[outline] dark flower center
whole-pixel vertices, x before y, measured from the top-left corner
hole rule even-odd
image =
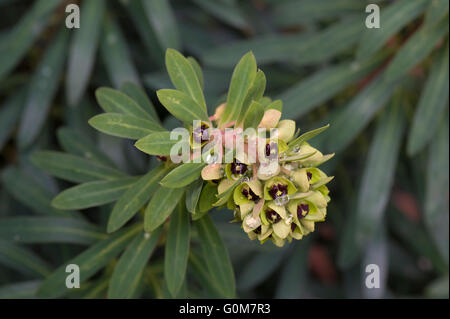
[[[266,216],[267,219],[273,223],[276,223],[280,221],[281,220],[281,216],[278,213],[271,209],[267,209],[265,212]]]
[[[258,226],[254,231],[254,233],[259,234],[261,234],[262,228],[261,230],[261,226]]]
[[[279,184],[274,184],[268,192],[272,197],[274,199],[286,195],[288,191],[288,189],[287,185]]]
[[[297,207],[297,216],[299,220],[303,218],[308,215],[309,211],[309,205],[307,204],[299,204]]]
[[[254,193],[251,189],[252,188],[243,188],[242,190],[242,194],[248,199],[254,201],[256,201],[260,199],[260,197]]]
[[[291,224],[291,231],[294,232],[297,226],[293,221]]]
[[[236,175],[241,175],[245,173],[248,169],[246,164],[242,163],[241,163],[237,160],[236,160],[232,163],[231,164],[231,172]]]
[[[312,177],[312,173],[308,172],[307,171],[307,175],[308,181],[310,181]]]
[[[278,147],[277,143],[272,142],[271,144],[267,143],[265,147],[265,155],[270,159],[276,159],[278,155]]]
[[[193,137],[194,141],[198,143],[202,143],[209,140],[209,133],[207,125],[203,124],[195,129],[194,129],[193,133]]]
[[[157,159],[162,162],[168,161],[167,160],[167,158],[168,157],[164,156],[157,155]]]

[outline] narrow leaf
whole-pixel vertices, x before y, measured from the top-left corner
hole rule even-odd
[[[383,46],[388,39],[395,35],[400,30],[411,21],[420,15],[425,9],[429,1],[423,0],[417,0],[413,1],[400,1],[394,2],[380,11],[380,16],[382,20],[380,24],[380,28],[366,29],[361,38],[357,52],[357,59],[365,58],[373,54]]]
[[[78,219],[57,217],[12,217],[2,219],[2,223],[0,223],[0,239],[12,241],[19,243],[35,244],[38,243],[64,243],[88,245],[92,244],[101,239],[105,239],[106,235],[100,231],[98,227],[90,223]]]
[[[143,152],[152,155],[170,155],[172,149],[176,144],[180,143],[180,148],[182,143],[189,149],[189,140],[185,139],[181,142],[182,139],[179,140],[171,139],[171,132],[158,132],[150,134],[147,136],[138,140],[135,144],[136,147]]]
[[[130,97],[144,110],[151,115],[153,120],[159,123],[159,118],[154,106],[149,98],[143,88],[131,82],[126,82],[121,86],[121,91]]]
[[[228,93],[226,107],[220,119],[220,126],[222,126],[229,122],[237,120],[243,104],[256,76],[257,67],[255,58],[252,52],[249,52],[245,55],[244,55],[236,66],[233,72]]]
[[[97,48],[105,6],[105,0],[100,0],[96,1],[88,1],[81,4],[80,23],[83,26],[75,32],[70,45],[68,60],[68,67],[66,85],[65,91],[69,105],[73,106],[78,104],[79,100],[83,95],[87,86],[95,61],[95,55]]]
[[[196,180],[201,174],[201,170],[208,164],[204,163],[184,163],[174,169],[161,180],[160,184],[168,188],[179,188],[184,187]]]
[[[80,283],[85,282],[105,266],[121,252],[138,232],[142,229],[142,225],[137,224],[111,235],[106,239],[100,241],[81,253],[73,259],[69,260],[54,271],[42,284],[37,293],[38,298],[54,298],[61,297],[70,291],[66,286],[66,279],[67,275],[66,270],[66,265],[71,264],[75,264],[79,266],[81,276],[80,277]]]
[[[105,112],[114,113],[119,113],[126,114],[147,120],[154,121],[150,114],[145,111],[138,103],[131,98],[125,94],[117,90],[110,88],[102,87],[97,89],[95,93],[98,102],[102,108]]]
[[[191,65],[190,61],[177,51],[173,49],[167,49],[165,58],[167,71],[173,84],[175,88],[187,94],[195,101],[206,111],[206,105],[204,97],[200,80],[197,76],[195,69]]]
[[[157,131],[163,131],[164,129],[157,123],[152,120],[138,118],[132,115],[113,113],[106,113],[104,114],[100,114],[95,116],[88,121],[90,125],[99,131],[109,135],[132,139],[139,139]]]
[[[196,227],[202,247],[203,256],[210,274],[215,274],[211,277],[215,282],[223,297],[228,298],[235,298],[235,281],[233,269],[227,250],[211,219],[207,214],[195,222]]]
[[[188,123],[192,125],[192,121],[198,120],[209,121],[208,116],[205,110],[197,102],[184,92],[176,90],[167,89],[157,90],[157,95],[159,100],[164,107],[173,115],[177,118],[184,122]]]
[[[65,190],[56,196],[51,203],[53,207],[63,210],[72,209],[84,209],[107,204],[119,199],[123,193],[131,187],[138,179],[138,177],[127,177],[114,180],[96,181],[81,184]]]
[[[134,64],[131,58],[131,53],[125,38],[118,24],[109,17],[105,19],[104,18],[102,39],[100,47],[101,56],[109,76],[115,88],[119,88],[126,82],[132,82],[138,84],[140,84],[138,73]]]
[[[153,197],[147,207],[145,211],[144,224],[144,228],[146,232],[151,232],[164,223],[167,218],[169,217],[176,206],[181,199],[184,193],[185,189],[183,188],[167,188],[160,186],[156,191]]]
[[[0,265],[3,265],[27,275],[40,278],[48,276],[51,272],[51,269],[47,262],[42,259],[37,254],[30,250],[24,247],[11,243],[11,242],[0,239]]]
[[[24,111],[21,118],[18,135],[18,144],[21,149],[27,148],[35,139],[40,132],[46,119],[53,99],[58,88],[59,79],[63,69],[67,46],[68,32],[63,28],[57,35],[46,52],[42,60],[34,73],[28,88],[28,94],[26,99]]]
[[[430,140],[433,137],[446,105],[448,105],[449,88],[449,45],[447,41],[446,48],[441,50],[439,55],[434,62],[424,88],[421,94],[419,102],[415,112],[412,127],[410,130],[408,140],[408,153],[411,155],[417,154]]]

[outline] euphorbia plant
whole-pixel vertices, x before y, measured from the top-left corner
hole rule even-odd
[[[165,242],[164,276],[170,293],[175,297],[180,290],[185,277],[190,241],[190,219],[195,222],[207,267],[218,283],[216,287],[221,296],[232,297],[235,291],[233,270],[225,248],[208,215],[209,211],[215,207],[230,208],[230,221],[239,222],[250,239],[257,239],[262,243],[269,240],[278,246],[283,246],[286,240],[299,239],[313,231],[316,222],[325,220],[327,204],[330,200],[327,184],[332,179],[317,167],[331,158],[334,154],[324,155],[306,141],[328,128],[326,126],[300,135],[293,120],[282,119],[282,101],[264,96],[266,81],[264,73],[258,69],[251,51],[242,58],[234,69],[226,101],[217,107],[214,114],[208,115],[203,90],[203,74],[198,64],[192,57],[186,58],[176,50],[168,49],[166,53],[166,67],[175,89],[164,89],[157,91],[158,100],[170,113],[183,122],[183,127],[170,131],[163,127],[143,90],[127,82],[120,91],[109,88],[99,88],[96,92],[97,101],[105,113],[93,117],[89,122],[97,130],[110,135],[137,140],[135,146],[143,152],[157,157],[160,164],[143,176],[131,177],[101,161],[85,162],[74,156],[53,152],[38,152],[33,157],[34,163],[51,174],[73,182],[82,183],[59,194],[53,201],[54,206],[61,209],[82,209],[117,201],[108,217],[107,232],[112,234],[105,245],[125,245],[131,241],[123,256],[132,257],[145,252],[144,256],[136,257],[130,266],[120,259],[113,273],[108,296],[116,297],[128,291],[130,296],[134,286],[121,275],[129,266],[136,274],[142,274],[147,260],[157,244]],[[49,292],[61,278],[63,270],[59,270],[46,281],[41,290]],[[85,265],[84,280],[96,272]],[[46,165],[50,159],[59,161],[60,165]],[[76,262],[84,262],[83,253]],[[133,219],[132,225],[122,228]],[[130,280],[135,282],[136,278],[130,275]]]

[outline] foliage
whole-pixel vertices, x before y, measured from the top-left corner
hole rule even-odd
[[[53,0],[21,1],[0,1],[2,24],[0,35],[0,147],[1,151],[0,220],[0,298],[60,297],[75,298],[268,297],[297,298],[388,297],[448,297],[448,79],[449,75],[448,6],[447,0],[377,1],[381,8],[381,29],[365,29],[365,1],[353,0],[166,1],[147,0],[131,1],[81,0],[81,29],[70,31],[64,28],[64,1]],[[247,240],[237,225],[228,224],[230,211],[214,209],[208,216],[210,187],[201,192],[199,183],[190,184],[185,200],[188,209],[198,211],[199,216],[191,223],[187,222],[183,205],[159,205],[158,201],[176,202],[184,193],[157,185],[169,168],[156,168],[158,161],[134,148],[132,140],[161,134],[182,124],[171,113],[186,121],[212,113],[225,100],[234,65],[251,49],[266,77],[266,95],[283,101],[283,117],[294,120],[303,132],[331,122],[331,127],[310,142],[325,153],[336,152],[335,159],[324,164],[326,172],[337,177],[329,187],[333,196],[326,222],[304,240],[280,248]],[[190,97],[199,106],[181,114],[159,103],[171,87],[170,77],[183,98]],[[69,291],[58,284],[65,281],[67,263],[78,263],[84,276],[81,288]],[[383,269],[381,289],[363,289],[366,264],[375,263]],[[165,49],[174,48],[191,57],[188,62],[165,71]],[[152,229],[144,221],[150,213],[162,226]],[[184,81],[176,72],[188,73],[198,81]],[[244,78],[235,93],[253,80]],[[253,117],[258,118],[257,107],[248,105]],[[168,224],[162,223],[172,208],[174,212]],[[159,154],[171,145],[156,145]],[[226,117],[234,117],[238,111],[232,107]]]

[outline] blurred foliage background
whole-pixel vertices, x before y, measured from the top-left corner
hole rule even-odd
[[[211,215],[230,253],[235,271],[238,297],[293,298],[366,298],[449,297],[449,143],[448,139],[449,31],[448,0],[363,1],[359,0],[191,0],[187,1],[141,0],[88,0],[72,1],[40,0],[0,0],[0,298],[33,297],[41,282],[56,268],[86,249],[93,241],[74,243],[31,233],[30,229],[61,213],[49,204],[57,193],[74,184],[51,177],[30,163],[30,154],[39,149],[62,150],[91,159],[102,158],[131,175],[143,174],[156,162],[133,147],[133,142],[100,134],[86,123],[89,118],[101,111],[94,99],[94,90],[100,86],[119,87],[128,80],[145,88],[166,128],[179,125],[156,100],[155,89],[172,87],[163,64],[165,48],[172,47],[196,58],[204,70],[206,100],[210,112],[224,100],[233,67],[245,52],[252,50],[267,77],[267,95],[284,100],[283,117],[295,119],[302,132],[330,122],[331,128],[310,142],[325,153],[336,152],[336,156],[323,170],[337,178],[329,185],[332,195],[327,221],[305,239],[282,248],[250,242],[236,224],[229,224],[233,213],[229,211],[213,211]],[[147,277],[135,297],[170,297],[162,284],[163,248],[152,255],[146,270]],[[112,261],[91,279],[85,289],[69,293],[67,297],[105,297],[109,277],[116,261]],[[81,213],[103,232],[112,206],[108,204]],[[211,297],[198,286],[202,275],[188,270],[187,284],[180,297]],[[65,5],[78,2],[81,9],[81,28],[69,30],[64,27]],[[367,29],[365,6],[375,2],[381,7],[381,29]],[[365,289],[367,264],[378,264],[381,271],[381,289]],[[11,238],[10,228],[21,220],[20,234]],[[201,261],[190,258],[191,269],[201,270]]]

